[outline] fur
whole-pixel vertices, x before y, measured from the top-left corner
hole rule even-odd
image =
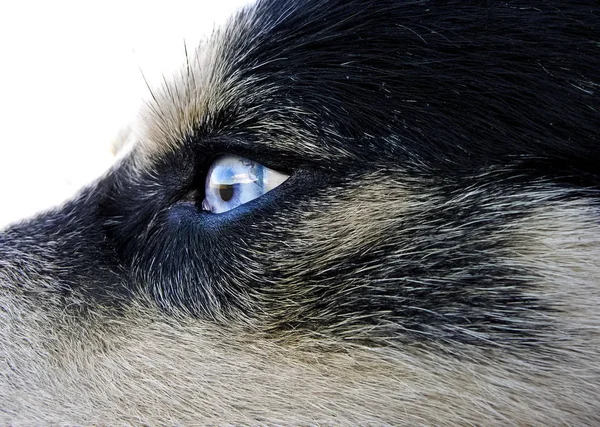
[[[262,0],[238,13],[190,56],[181,73],[157,91],[144,111],[136,145],[103,177],[60,208],[12,226],[0,234],[0,424],[17,425],[600,425],[600,94],[600,9],[594,1],[455,2],[376,0]],[[201,210],[207,169],[221,152],[239,155],[292,175],[282,186],[229,212],[216,215]]]

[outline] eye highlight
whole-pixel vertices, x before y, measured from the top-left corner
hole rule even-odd
[[[203,210],[216,214],[226,212],[260,197],[285,182],[289,176],[271,169],[254,161],[235,155],[224,155],[215,159],[207,174],[205,185],[205,198],[202,203]]]

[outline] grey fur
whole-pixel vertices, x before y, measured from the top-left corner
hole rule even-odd
[[[136,147],[112,171],[62,208],[10,228],[0,238],[0,425],[600,425],[600,245],[599,178],[572,156],[570,174],[528,161],[551,158],[553,147],[538,156],[522,151],[498,161],[491,152],[480,165],[456,174],[443,171],[462,168],[450,149],[411,153],[403,133],[402,115],[389,110],[390,132],[378,136],[377,110],[369,121],[377,123],[358,137],[330,118],[338,112],[313,110],[313,105],[296,102],[294,92],[262,75],[245,74],[238,68],[256,52],[250,49],[235,57],[235,42],[260,26],[257,36],[268,36],[301,11],[285,1],[276,20],[263,22],[261,16],[278,3],[265,1],[234,19],[192,57],[181,75],[159,91],[143,116],[145,124]],[[190,171],[186,160],[198,150],[277,150],[283,159],[302,159],[293,189],[247,213],[232,214],[228,223],[200,212],[206,240],[198,241],[185,216],[173,216],[191,196],[171,196],[164,189]],[[360,2],[309,1],[303,6],[347,14],[350,21]],[[597,113],[598,99],[582,93],[582,107]],[[326,166],[305,169],[325,177],[320,182],[302,168],[311,162]],[[408,116],[415,100],[405,99],[399,109]],[[332,88],[313,85],[304,98]],[[552,106],[534,105],[529,107],[543,116]],[[506,135],[520,135],[518,126],[505,125]],[[490,124],[502,114],[489,107]],[[235,111],[225,120],[218,117],[225,109]],[[259,61],[252,64],[259,71],[269,63]],[[463,133],[438,129],[446,137]],[[417,9],[427,1],[406,5]],[[574,152],[586,144],[573,142]],[[293,60],[291,48],[283,59]],[[528,89],[515,84],[515,92]]]

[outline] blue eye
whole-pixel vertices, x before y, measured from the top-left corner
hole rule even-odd
[[[215,159],[208,172],[205,185],[205,198],[202,203],[202,210],[214,213],[223,213],[255,199],[277,187],[287,180],[289,176],[268,168],[263,165],[242,157],[231,155],[224,155]]]

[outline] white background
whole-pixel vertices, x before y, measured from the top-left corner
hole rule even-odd
[[[143,75],[152,87],[158,87],[163,77],[172,75],[184,61],[184,41],[191,52],[200,39],[242,5],[253,0],[200,0],[196,1],[143,1],[125,2],[9,1],[0,3],[0,227],[64,201],[84,185],[102,174],[114,160],[110,147],[134,119],[144,100],[150,97]]]

